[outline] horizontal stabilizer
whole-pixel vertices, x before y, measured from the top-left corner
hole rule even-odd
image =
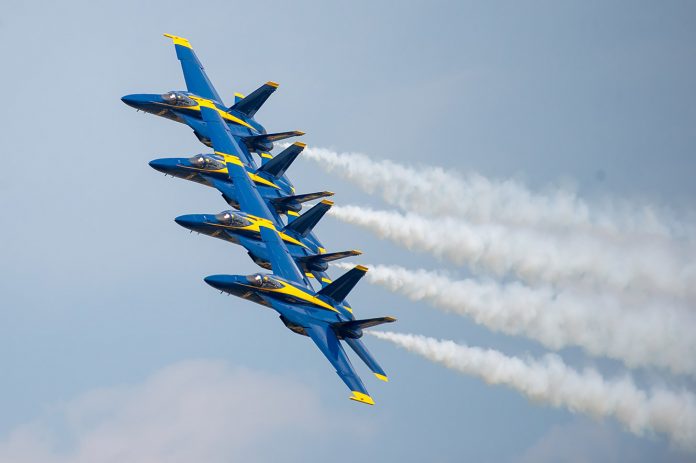
[[[302,203],[324,197],[333,196],[334,192],[325,191],[319,192],[297,195],[285,196],[278,198],[273,198],[271,201],[277,209],[286,209],[297,212],[301,209],[301,203]]]
[[[299,131],[290,131],[284,132],[244,137],[243,139],[250,151],[265,152],[272,150],[274,142],[288,138],[304,135],[306,133]]]
[[[284,228],[284,232],[293,232],[303,238],[307,236],[318,222],[332,206],[334,202],[327,200],[323,200],[317,204],[290,223]]]
[[[344,258],[357,256],[362,254],[362,252],[358,250],[352,250],[348,251],[335,252],[331,253],[317,254],[296,258],[302,264],[310,271],[325,271],[328,267],[328,262],[330,262]]]
[[[347,337],[349,338],[344,338],[345,341],[364,362],[378,379],[387,382],[388,378],[385,372],[372,355],[360,339]]]
[[[287,169],[294,161],[303,150],[307,144],[296,142],[291,145],[276,156],[269,160],[258,169],[259,172],[265,172],[276,178],[282,177]]]
[[[320,290],[317,295],[329,298],[338,303],[342,302],[361,278],[364,276],[368,269],[366,267],[358,265],[331,283]]]
[[[229,111],[237,111],[251,118],[266,101],[271,94],[277,89],[278,85],[277,83],[269,81],[247,96],[239,99],[235,98],[235,104],[229,108]]]
[[[359,320],[355,320],[344,322],[338,322],[331,324],[337,331],[342,332],[343,330],[352,331],[357,331],[382,324],[395,322],[397,318],[391,317],[379,317],[375,318],[365,319]]]

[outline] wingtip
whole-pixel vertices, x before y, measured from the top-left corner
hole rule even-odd
[[[329,200],[325,199],[321,201],[321,203],[329,206],[333,206],[334,205],[334,201]]]
[[[354,256],[361,255],[364,253],[360,250],[352,250],[352,252]]]
[[[307,146],[306,143],[299,142],[295,142],[292,144],[296,146],[304,149]]]
[[[351,391],[353,395],[349,398],[352,400],[370,405],[375,405],[375,403],[373,399],[368,395],[364,393],[362,393],[358,391]]]
[[[375,377],[382,381],[387,382],[389,382],[389,380],[387,376],[381,374],[375,373],[374,372]]]
[[[358,265],[354,268],[356,269],[363,272],[367,272],[368,270],[368,268],[362,265]]]
[[[307,133],[306,132],[300,131],[296,131],[294,132],[296,136],[303,136]]]
[[[189,41],[185,38],[170,34],[165,33],[164,36],[169,38],[172,39],[172,40],[175,45],[179,45],[184,46],[188,48],[191,48]]]
[[[265,84],[277,89],[279,86],[279,84],[273,81],[269,81]]]

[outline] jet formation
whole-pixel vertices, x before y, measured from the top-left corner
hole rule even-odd
[[[275,310],[286,327],[295,333],[309,337],[329,361],[351,392],[350,400],[373,405],[374,401],[356,372],[342,345],[347,344],[380,381],[388,381],[387,375],[362,341],[363,329],[396,321],[392,316],[357,320],[346,297],[369,269],[359,264],[334,281],[327,273],[329,262],[362,253],[357,250],[327,252],[312,230],[334,203],[325,198],[302,213],[304,203],[331,196],[332,192],[326,191],[298,194],[285,172],[306,147],[305,143],[295,142],[276,155],[271,154],[274,142],[303,135],[301,131],[270,133],[255,119],[256,113],[278,87],[276,82],[267,82],[247,96],[235,94],[233,106],[225,106],[187,39],[165,33],[173,42],[182,69],[187,90],[155,94],[131,94],[121,98],[128,106],[190,126],[198,140],[214,151],[185,158],[155,159],[149,165],[163,173],[217,189],[230,208],[216,214],[190,214],[176,217],[176,223],[190,230],[242,246],[255,264],[271,272],[248,275],[210,275],[203,280],[214,288]]]

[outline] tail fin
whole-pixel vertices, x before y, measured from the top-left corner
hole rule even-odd
[[[334,202],[327,200],[323,200],[314,206],[309,210],[301,215],[285,227],[283,231],[291,231],[304,238],[310,233],[313,228],[331,207]]]
[[[251,119],[273,92],[277,89],[278,85],[277,83],[269,81],[247,96],[237,99],[237,95],[235,95],[235,104],[227,110],[229,111],[238,111]]]
[[[304,149],[306,144],[299,142],[295,142],[276,156],[263,164],[258,170],[260,172],[265,172],[276,178],[282,177],[287,169]]]
[[[339,336],[345,339],[359,339],[362,335],[362,329],[386,323],[391,323],[396,321],[396,319],[392,317],[380,317],[368,319],[347,321],[348,322],[338,322],[332,323],[332,326]]]
[[[364,276],[368,269],[364,266],[358,265],[328,285],[322,288],[317,294],[334,300],[335,302],[340,303],[343,301],[360,279]]]
[[[354,257],[362,254],[362,252],[358,250],[351,250],[349,251],[345,251],[312,255],[296,258],[297,261],[307,269],[307,271],[314,272],[318,271],[321,272],[326,271],[328,267],[328,262],[334,261],[348,257]]]
[[[367,349],[363,342],[360,339],[347,337],[343,339],[364,362],[378,379],[387,382],[388,378],[385,372],[372,355]]]
[[[300,211],[302,207],[301,204],[305,202],[320,198],[334,195],[334,192],[325,191],[319,192],[274,198],[271,201],[278,211],[284,213],[288,210],[295,212]]]
[[[285,132],[244,137],[244,141],[249,149],[252,151],[258,152],[271,151],[273,147],[273,142],[297,136],[301,136],[306,133],[299,131],[289,131]],[[245,99],[241,101],[247,100]]]

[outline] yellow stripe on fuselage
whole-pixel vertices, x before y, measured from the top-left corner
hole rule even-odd
[[[218,108],[213,101],[190,94],[187,96],[196,102],[197,106],[187,106],[183,107],[161,102],[158,104],[179,110],[183,109],[200,112],[202,107],[210,108],[218,112],[219,115],[225,120],[246,127],[257,133],[259,132],[252,126],[243,120],[234,116],[227,112]]]
[[[199,96],[191,95],[187,95],[192,99],[198,103],[198,106],[189,108],[200,111],[200,107],[204,107],[212,109],[218,112],[218,113],[223,119],[246,127],[256,132],[256,129],[246,122],[236,117],[225,111],[218,108],[212,100],[206,99]]]
[[[214,151],[214,153],[223,157],[224,162],[228,162],[242,167],[246,169],[244,165],[238,156],[218,151]],[[280,187],[272,182],[254,173],[247,170],[247,173],[252,180],[257,183],[275,188],[280,189]],[[227,170],[225,167],[225,173]]]
[[[278,189],[280,189],[279,186],[261,177],[254,173],[247,171],[249,178],[256,183]],[[228,174],[228,170],[226,166],[222,169],[204,169],[191,166],[178,166],[180,167],[201,172],[208,173]]]
[[[292,285],[278,280],[274,280],[283,286],[280,288],[266,288],[249,285],[245,285],[258,291],[265,292],[288,295],[300,301],[309,303],[319,307],[339,313],[339,311],[334,307],[311,294]]]
[[[246,218],[252,222],[252,224],[244,227],[235,227],[235,226],[209,222],[204,222],[208,225],[226,229],[251,232],[260,235],[260,227],[262,226],[276,230],[282,240],[288,243],[300,246],[306,249],[310,248],[300,241],[282,232],[278,232],[272,223],[265,219],[247,215]]]

